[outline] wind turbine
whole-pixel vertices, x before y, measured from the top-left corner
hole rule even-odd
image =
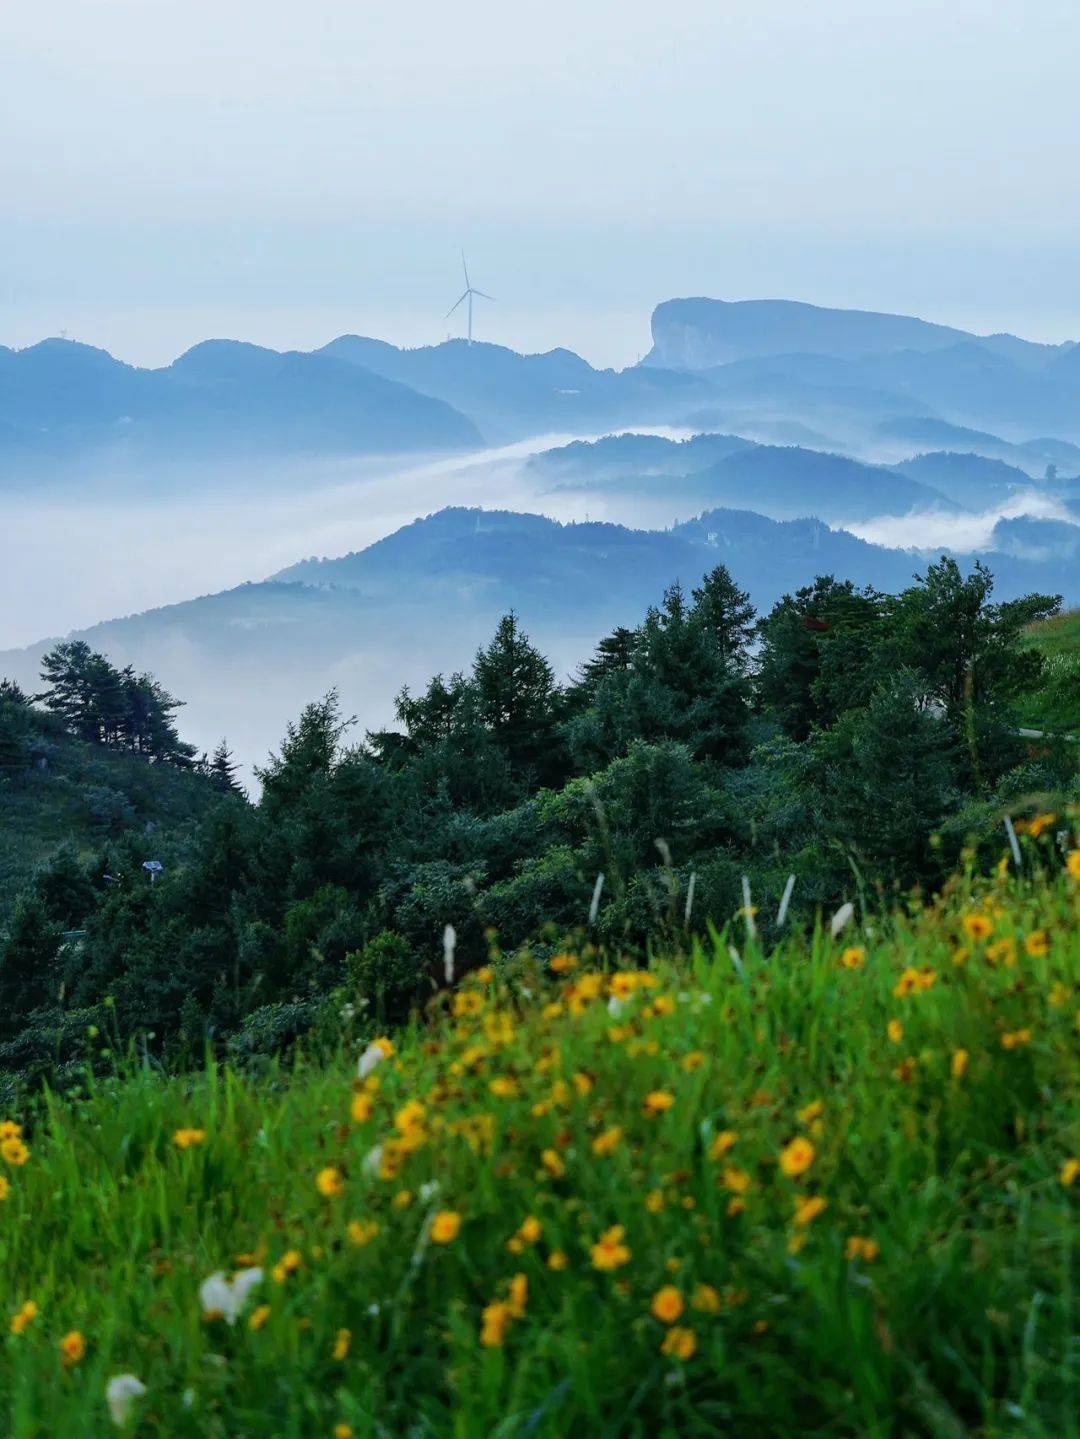
[[[449,318],[464,301],[468,300],[468,318],[467,335],[469,345],[473,342],[473,296],[490,300],[494,298],[472,287],[469,278],[464,254],[462,251],[462,260],[466,289],[447,313],[445,318]]]

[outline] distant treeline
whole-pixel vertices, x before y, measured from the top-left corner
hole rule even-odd
[[[597,943],[642,954],[708,919],[722,925],[742,904],[745,880],[767,931],[790,874],[795,876],[794,920],[848,897],[870,906],[912,886],[933,888],[969,843],[1001,843],[1001,808],[1022,809],[1024,795],[1078,794],[1075,746],[1022,739],[1016,707],[1040,688],[1043,658],[1023,642],[1026,626],[1057,611],[1059,601],[1043,594],[995,605],[990,573],[980,566],[968,577],[945,558],[894,597],[826,576],[782,599],[761,619],[723,566],[689,593],[674,585],[636,627],[613,630],[571,683],[562,685],[510,613],[466,673],[435,676],[423,693],[398,695],[395,727],[353,742],[334,693],[306,707],[262,772],[258,804],[227,792],[191,827],[155,836],[158,882],[145,875],[146,841],[133,832],[106,843],[88,865],[63,850],[19,898],[0,946],[0,1065],[26,1074],[78,1066],[87,1025],[118,1024],[122,1035],[142,1029],[165,1055],[199,1054],[208,1037],[246,1055],[283,1046],[344,1004],[362,1000],[383,1023],[399,1021],[430,994],[447,924],[455,930],[459,970],[523,945],[544,946],[587,922]],[[46,658],[46,700],[76,735],[177,765],[194,763],[172,726],[177,703],[150,679],[115,670],[84,646],[65,645]]]

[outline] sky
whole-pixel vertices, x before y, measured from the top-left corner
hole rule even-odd
[[[728,0],[394,0],[0,0],[0,343],[21,346],[63,331],[140,364],[160,364],[210,334],[304,349],[351,331],[419,345],[459,332],[460,250],[467,251],[474,283],[497,298],[477,308],[476,335],[530,351],[565,343],[598,364],[632,364],[649,346],[649,311],[668,296],[773,297],[908,312],[978,330],[1010,330],[1046,340],[1080,338],[1076,78],[1080,65],[1080,7],[1072,0]]]

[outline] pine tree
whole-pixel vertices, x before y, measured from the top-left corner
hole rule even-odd
[[[215,749],[210,759],[207,769],[213,787],[221,793],[228,793],[244,797],[245,791],[236,777],[238,768],[228,747],[226,740],[223,738]]]
[[[473,684],[477,695],[479,717],[506,756],[515,775],[543,784],[557,777],[562,769],[562,754],[556,731],[558,696],[552,667],[518,627],[516,615],[512,612],[503,617],[490,644],[478,652],[473,665]]]

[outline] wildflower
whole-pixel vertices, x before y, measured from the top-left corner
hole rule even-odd
[[[514,1275],[509,1283],[508,1306],[513,1317],[520,1317],[524,1314],[528,1296],[528,1283],[527,1276],[520,1272]]]
[[[512,1076],[497,1076],[490,1081],[489,1088],[492,1095],[498,1098],[512,1098],[518,1094],[518,1083]]]
[[[458,1235],[461,1225],[461,1215],[455,1211],[443,1210],[435,1214],[432,1220],[430,1232],[431,1242],[439,1244],[447,1244],[452,1242]]]
[[[849,970],[856,970],[863,966],[865,959],[865,949],[860,946],[849,946],[843,950],[840,959],[841,966]]]
[[[1053,813],[1044,813],[1036,816],[1031,820],[1028,826],[1028,833],[1033,840],[1040,837],[1042,833],[1056,822],[1057,816]]]
[[[256,1307],[252,1312],[248,1320],[248,1326],[251,1331],[258,1332],[266,1323],[270,1317],[272,1311],[270,1305],[263,1304]]]
[[[661,1353],[668,1357],[673,1357],[683,1361],[688,1361],[696,1351],[696,1336],[692,1329],[676,1326],[668,1330],[661,1344]]]
[[[205,1130],[197,1128],[178,1128],[173,1135],[173,1143],[177,1149],[183,1150],[203,1144],[205,1137]]]
[[[146,1387],[135,1375],[127,1373],[113,1377],[107,1383],[105,1393],[107,1407],[112,1423],[118,1427],[124,1427],[131,1416],[136,1401],[147,1393]]]
[[[72,1330],[63,1336],[59,1343],[62,1363],[65,1368],[71,1367],[81,1362],[86,1352],[86,1341],[84,1336],[79,1330]]]
[[[972,941],[979,942],[986,940],[993,931],[993,922],[985,915],[981,913],[969,913],[963,917],[962,922],[965,933]]]
[[[900,1020],[896,1018],[893,1018],[888,1021],[887,1028],[887,1035],[890,1042],[894,1044],[898,1044],[902,1041],[904,1032],[903,1026]]]
[[[1059,1178],[1062,1186],[1068,1188],[1080,1177],[1080,1158],[1072,1157],[1064,1162],[1060,1171]]]
[[[351,1119],[358,1124],[363,1124],[370,1120],[374,1111],[374,1102],[370,1094],[366,1092],[359,1092],[353,1095],[350,1107]]]
[[[1013,968],[1016,963],[1016,944],[1014,939],[1010,937],[1005,937],[988,945],[985,951],[986,962],[993,968],[1000,962],[1007,968]]]
[[[750,1174],[735,1166],[724,1167],[721,1178],[723,1186],[732,1193],[738,1195],[744,1195],[751,1186],[752,1180]]]
[[[14,1335],[22,1335],[37,1316],[39,1312],[39,1308],[36,1302],[32,1300],[26,1300],[11,1318],[10,1325],[10,1332]]]
[[[425,1107],[419,1101],[411,1100],[399,1108],[394,1117],[394,1127],[401,1135],[408,1135],[422,1126],[425,1116]]]
[[[404,1209],[410,1207],[413,1201],[413,1195],[411,1191],[407,1189],[400,1189],[394,1196],[392,1202],[394,1208],[399,1209]]]
[[[337,1332],[332,1350],[332,1359],[337,1363],[347,1358],[351,1343],[351,1331],[346,1328],[341,1328]]]
[[[332,1433],[334,1439],[354,1439],[354,1431],[351,1425],[343,1421],[335,1424]]]
[[[951,1060],[951,1074],[954,1079],[960,1079],[964,1077],[968,1068],[969,1056],[967,1049],[959,1048],[953,1052]]]
[[[795,1203],[794,1223],[801,1228],[807,1226],[823,1213],[828,1206],[828,1201],[820,1196],[797,1196]]]
[[[734,1146],[738,1137],[736,1132],[731,1130],[724,1130],[717,1133],[712,1140],[708,1153],[711,1160],[718,1160]]]
[[[556,1249],[551,1252],[547,1260],[547,1267],[556,1272],[565,1270],[568,1266],[568,1257],[564,1251],[560,1249]]]
[[[484,996],[475,989],[464,989],[458,991],[454,996],[452,1004],[452,1013],[455,1018],[463,1018],[475,1015],[482,1011],[484,1007]]]
[[[1049,952],[1050,944],[1048,932],[1044,929],[1038,929],[1027,935],[1024,941],[1025,950],[1030,958],[1044,958]]]
[[[785,1146],[780,1155],[780,1166],[784,1174],[789,1177],[797,1177],[805,1173],[813,1163],[815,1158],[815,1150],[813,1144],[802,1136],[798,1136]]]
[[[507,1303],[503,1301],[494,1301],[483,1308],[480,1342],[484,1347],[493,1348],[502,1347],[505,1339],[505,1334],[513,1316]]]
[[[672,1107],[675,1102],[674,1095],[664,1090],[654,1090],[645,1096],[643,1103],[643,1109],[646,1115],[651,1116],[659,1115]]]
[[[663,1192],[659,1189],[654,1189],[648,1193],[644,1201],[647,1211],[654,1214],[662,1212],[665,1207],[665,1202]]]
[[[0,1121],[0,1142],[10,1139],[17,1139],[22,1137],[23,1131],[22,1125],[12,1120]]]
[[[29,1149],[21,1138],[13,1136],[0,1141],[0,1155],[10,1166],[19,1167],[25,1164],[31,1155]]]
[[[712,1286],[706,1283],[699,1283],[696,1287],[691,1298],[691,1305],[694,1309],[704,1313],[715,1314],[719,1312],[721,1307],[721,1300],[718,1291]]]
[[[836,939],[851,921],[854,915],[854,905],[850,902],[845,902],[836,912],[831,920],[830,931],[832,939]]]
[[[1002,1033],[1001,1038],[1001,1047],[1008,1051],[1024,1046],[1030,1042],[1032,1032],[1027,1028],[1022,1028],[1015,1031]]]
[[[542,1224],[535,1216],[529,1215],[523,1220],[518,1232],[526,1243],[536,1243],[542,1235]]]
[[[222,1318],[232,1327],[252,1291],[263,1279],[262,1267],[254,1266],[237,1272],[231,1280],[227,1280],[222,1271],[217,1271],[205,1280],[200,1287],[199,1294],[204,1320]]]
[[[11,1190],[10,1184],[6,1177],[0,1174],[0,1202],[4,1201],[9,1197]]]
[[[388,1038],[380,1037],[370,1043],[360,1057],[358,1064],[358,1077],[362,1080],[366,1079],[375,1069],[384,1060],[393,1056],[395,1052],[394,1044]]]
[[[585,1097],[590,1093],[594,1086],[595,1081],[588,1073],[578,1071],[573,1074],[572,1079],[575,1089],[580,1097]]]
[[[901,1083],[910,1083],[915,1077],[917,1070],[917,1059],[913,1056],[906,1056],[893,1071],[893,1077]]]
[[[1066,867],[1069,874],[1075,880],[1080,881],[1080,847],[1070,851],[1066,861]]]
[[[845,1258],[850,1261],[860,1259],[868,1263],[873,1262],[879,1257],[880,1247],[877,1241],[871,1238],[855,1235],[847,1237],[845,1245]]]
[[[1065,984],[1060,981],[1055,981],[1048,993],[1047,999],[1051,1007],[1056,1008],[1060,1008],[1068,1001],[1070,994],[1070,990]]]
[[[379,1226],[376,1221],[352,1220],[347,1226],[347,1235],[350,1243],[356,1247],[364,1247],[379,1233]]]
[[[680,1064],[684,1071],[688,1073],[693,1073],[705,1065],[706,1059],[705,1053],[699,1050],[695,1050],[688,1053],[681,1059]]]
[[[494,977],[494,970],[489,966],[482,966],[474,972],[471,978],[475,983],[483,985],[490,984]]]
[[[332,1198],[340,1196],[344,1189],[344,1182],[340,1170],[332,1166],[327,1166],[319,1171],[315,1180],[316,1188],[323,1197]]]
[[[605,1231],[598,1242],[591,1247],[591,1258],[593,1266],[598,1270],[611,1271],[628,1263],[631,1257],[631,1250],[624,1244],[625,1228],[621,1225],[614,1225]]]
[[[684,1312],[685,1306],[682,1294],[678,1288],[672,1285],[666,1285],[654,1294],[650,1308],[654,1317],[664,1324],[673,1324]]]
[[[814,1100],[799,1110],[796,1115],[798,1122],[807,1127],[820,1117],[823,1112],[824,1106],[821,1100]]]
[[[726,1209],[726,1214],[730,1217],[735,1217],[745,1210],[745,1200],[740,1196],[733,1196],[728,1202]]]
[[[621,1142],[623,1132],[620,1126],[612,1126],[605,1130],[592,1141],[592,1151],[596,1156],[604,1157],[612,1154]]]
[[[545,1148],[541,1155],[541,1163],[547,1174],[554,1178],[561,1178],[566,1173],[566,1165],[559,1153],[554,1148]]]
[[[554,956],[549,963],[550,970],[556,974],[567,974],[577,967],[578,961],[576,957],[567,953],[562,953]]]

